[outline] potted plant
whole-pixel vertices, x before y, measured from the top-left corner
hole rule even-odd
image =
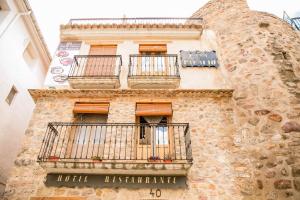
[[[93,162],[102,162],[102,159],[98,156],[94,156],[91,158]]]
[[[166,156],[163,161],[165,163],[172,163],[172,158],[170,156]]]
[[[158,156],[151,156],[148,158],[148,162],[160,162],[160,157]]]
[[[59,160],[59,157],[57,156],[50,156],[48,157],[49,161],[51,161],[55,162]]]

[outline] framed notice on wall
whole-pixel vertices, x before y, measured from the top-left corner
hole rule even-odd
[[[181,63],[183,67],[217,67],[219,66],[216,51],[185,51],[181,50],[180,53]]]

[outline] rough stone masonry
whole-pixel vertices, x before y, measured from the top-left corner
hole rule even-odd
[[[300,156],[300,78],[300,38],[298,33],[282,20],[268,13],[253,11],[249,10],[246,0],[212,0],[192,16],[197,17],[203,17],[206,23],[206,27],[217,32],[221,58],[226,71],[227,77],[234,89],[234,116],[237,128],[235,135],[235,141],[239,141],[236,159],[233,163],[237,171],[242,168],[249,172],[247,177],[235,179],[237,186],[243,195],[243,199],[300,199]]]

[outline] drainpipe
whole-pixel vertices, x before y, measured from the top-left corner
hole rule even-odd
[[[17,13],[13,18],[7,25],[3,31],[2,31],[0,35],[0,40],[2,37],[9,28],[22,16],[26,16],[30,15],[32,11],[27,11],[29,12],[25,12]]]

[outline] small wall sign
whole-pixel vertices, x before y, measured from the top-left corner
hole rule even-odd
[[[217,54],[216,56],[216,51],[209,51],[211,52],[205,51],[185,51],[181,50],[180,53],[181,63],[183,67],[217,67],[219,66],[218,61]]]
[[[117,187],[126,188],[186,188],[186,176],[164,176],[142,175],[110,175],[88,174],[48,174],[45,181],[45,186],[49,186],[62,187],[60,186],[69,187],[84,187],[107,188],[113,188]]]

